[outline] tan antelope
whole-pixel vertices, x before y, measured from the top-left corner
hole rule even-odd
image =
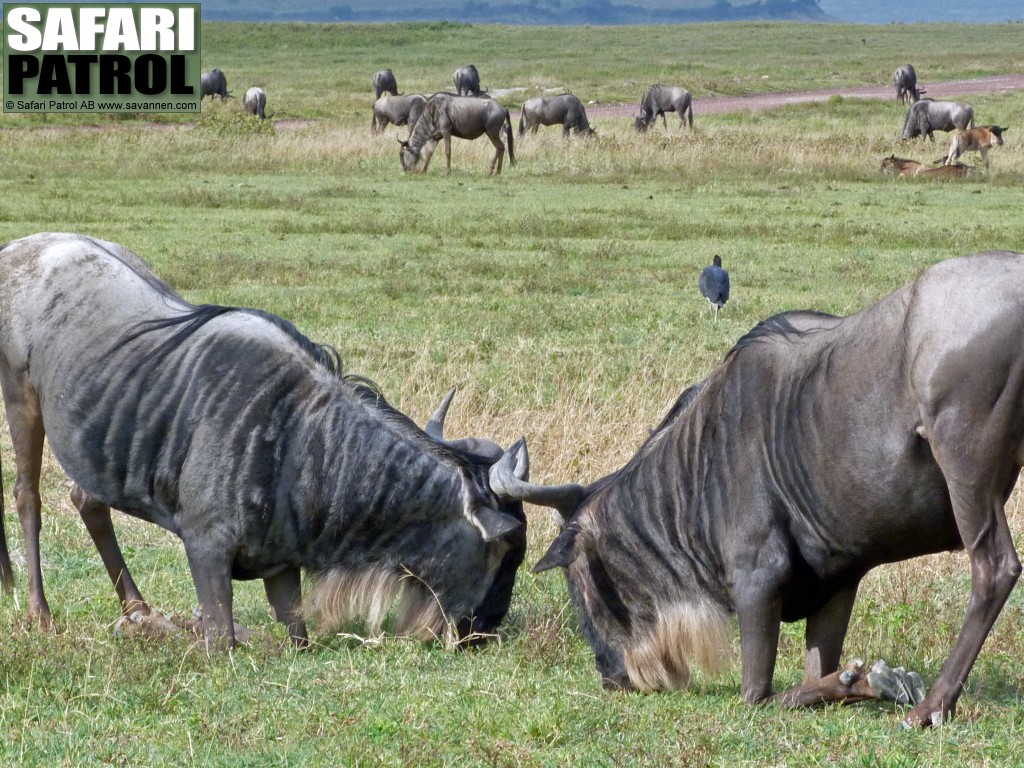
[[[964,153],[968,151],[976,151],[981,154],[986,171],[989,166],[987,155],[988,151],[998,145],[1003,145],[1002,133],[1007,128],[996,125],[979,126],[966,130],[957,130],[954,135],[949,154],[945,161],[945,165],[951,165]]]

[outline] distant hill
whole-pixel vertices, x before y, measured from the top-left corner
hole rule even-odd
[[[622,24],[645,24],[764,19],[769,20],[817,21],[836,21],[840,19],[823,11],[818,0],[644,0],[407,0],[397,3],[382,3],[377,0],[309,0],[285,4],[272,0],[212,0],[202,4],[202,19],[207,20],[340,22],[449,21],[467,23],[494,23],[536,25]]]

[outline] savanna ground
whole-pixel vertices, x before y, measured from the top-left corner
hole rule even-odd
[[[238,95],[253,83],[266,87],[277,126],[242,119],[237,101],[204,106],[203,118],[5,115],[0,120],[0,240],[49,229],[83,232],[127,244],[190,300],[260,307],[284,315],[312,338],[338,347],[349,370],[374,378],[395,405],[421,422],[450,385],[460,386],[448,432],[491,436],[506,445],[526,434],[536,481],[591,481],[624,463],[684,387],[707,374],[742,333],[769,314],[801,306],[845,315],[866,306],[941,259],[991,248],[1024,248],[1024,150],[1015,129],[1024,127],[1024,92],[971,95],[979,121],[1010,125],[1006,145],[991,153],[992,173],[959,183],[898,181],[879,174],[880,159],[892,153],[931,161],[944,154],[948,141],[899,143],[904,110],[890,99],[834,99],[761,113],[701,114],[702,97],[887,84],[895,67],[910,60],[928,81],[1022,72],[1021,25],[860,27],[764,24],[562,29],[417,25],[204,25],[203,29],[204,66],[223,68]],[[529,509],[530,551],[499,641],[480,651],[455,652],[402,640],[320,635],[310,652],[249,647],[212,655],[184,639],[149,641],[112,636],[118,605],[98,559],[67,497],[68,481],[50,458],[44,473],[43,554],[57,632],[45,634],[25,624],[25,573],[18,567],[16,593],[0,596],[0,765],[489,765],[494,766],[623,765],[1019,765],[1024,724],[1024,592],[1013,593],[972,674],[955,723],[929,733],[903,732],[891,704],[790,712],[741,704],[738,667],[687,692],[642,696],[603,692],[558,574],[528,573],[556,531],[545,510]],[[602,118],[597,141],[564,143],[555,128],[516,143],[517,166],[488,178],[489,143],[456,141],[450,178],[438,157],[423,178],[401,174],[394,130],[370,136],[370,74],[389,65],[406,92],[448,88],[452,69],[472,60],[489,88],[524,88],[505,97],[513,107],[546,88],[566,88],[587,101],[633,102],[651,81],[682,82],[696,95],[695,132],[633,134],[627,118]],[[853,617],[846,655],[888,659],[935,679],[959,627],[970,588],[966,560],[955,553],[883,568],[866,579]],[[153,526],[118,515],[115,521],[135,576],[152,604],[188,615],[196,600],[179,541]],[[717,252],[733,276],[733,297],[717,324],[696,291],[697,273]],[[281,640],[258,583],[236,583],[236,618]],[[785,629],[775,683],[791,685],[801,678],[801,624]],[[0,443],[8,508],[14,481],[7,428]],[[1021,551],[1024,516],[1016,494],[1007,511]],[[14,554],[21,554],[21,531],[11,509],[5,519]]]

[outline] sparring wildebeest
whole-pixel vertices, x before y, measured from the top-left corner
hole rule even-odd
[[[389,68],[375,73],[373,77],[373,83],[375,94],[375,99],[380,99],[383,94],[387,93],[396,96],[398,95],[398,88],[395,76]]]
[[[881,169],[883,173],[891,174],[901,178],[908,177],[925,177],[934,178],[965,177],[973,175],[974,169],[961,163],[939,166],[935,167],[911,159],[899,158],[893,154],[881,161]]]
[[[553,97],[536,97],[528,100],[523,104],[519,125],[519,133],[521,137],[529,130],[536,134],[540,125],[561,125],[563,129],[563,136],[568,137],[571,130],[586,136],[594,135],[595,131],[590,125],[583,105],[577,97],[571,94],[563,94]]]
[[[201,98],[219,96],[222,101],[227,99],[231,94],[228,89],[226,77],[221,70],[215,68],[209,71],[201,73]]]
[[[635,118],[634,125],[635,130],[639,132],[645,132],[660,114],[667,131],[667,120],[664,113],[671,112],[677,112],[680,120],[680,130],[688,119],[689,129],[693,128],[692,96],[685,88],[661,85],[653,85],[645,94],[640,103],[640,115]]]
[[[722,261],[720,256],[716,254],[713,258],[713,263],[702,270],[699,277],[698,286],[702,296],[706,298],[714,313],[714,318],[717,322],[719,312],[729,299],[730,291],[730,280],[728,272],[722,266]]]
[[[373,116],[371,124],[372,133],[382,133],[389,123],[399,126],[410,125],[410,131],[422,112],[426,102],[426,96],[419,94],[409,94],[398,96],[382,96],[373,104]]]
[[[258,310],[187,303],[149,270],[137,255],[115,244],[76,235],[42,233],[0,247],[0,380],[17,463],[16,502],[25,536],[30,618],[47,625],[50,620],[39,569],[40,475],[44,437],[75,486],[76,499],[123,601],[138,596],[133,584],[127,597],[120,582],[128,576],[110,526],[110,507],[163,526],[182,539],[201,608],[203,630],[208,642],[235,644],[231,579],[262,579],[276,617],[300,646],[307,638],[300,597],[300,569],[314,577],[313,612],[328,619],[365,615],[373,627],[402,590],[396,630],[421,637],[446,635],[451,627],[460,638],[493,630],[507,611],[517,567],[525,552],[525,519],[519,502],[495,495],[488,479],[493,461],[425,434],[362,379],[342,374],[336,351],[307,340],[290,322]],[[3,582],[10,583],[10,564],[5,540],[0,539]]]
[[[908,64],[898,68],[894,73],[893,78],[893,82],[896,89],[896,100],[904,104],[917,102],[920,98],[920,93],[917,87],[917,78],[916,73],[912,65]]]
[[[904,718],[909,726],[928,726],[950,718],[984,641],[1022,570],[1003,509],[1024,462],[1024,254],[988,252],[942,262],[924,271],[917,280],[857,314],[844,318],[813,312],[787,312],[766,320],[743,337],[705,381],[685,391],[659,426],[623,468],[589,486],[540,486],[512,479],[517,445],[495,467],[491,486],[500,493],[557,509],[562,529],[534,570],[563,567],[582,630],[595,652],[598,669],[608,686],[649,690],[687,686],[691,663],[710,664],[730,641],[725,617],[735,611],[739,621],[743,696],[750,703],[773,701],[788,706],[879,698],[887,686],[858,667],[837,670],[859,581],[877,565],[965,547],[971,565],[971,594],[962,629],[937,681]],[[781,623],[806,619],[804,682],[780,693],[771,692]]]
[[[261,121],[267,117],[265,113],[267,98],[264,88],[253,86],[246,91],[243,100],[243,109],[248,114],[257,116]]]
[[[425,173],[438,142],[444,140],[446,160],[446,173],[450,173],[451,137],[472,140],[486,134],[494,146],[496,153],[490,164],[490,173],[500,175],[505,149],[501,136],[505,134],[510,162],[514,166],[513,131],[509,111],[495,100],[453,96],[439,92],[429,98],[407,141],[401,141],[400,160],[404,170]]]
[[[979,126],[966,130],[957,130],[954,135],[949,153],[945,162],[949,168],[966,151],[976,151],[981,154],[985,168],[988,169],[989,163],[987,155],[989,150],[997,146],[1003,145],[1002,134],[1007,128],[995,125]]]
[[[453,78],[456,94],[460,96],[464,95],[479,96],[484,92],[480,87],[480,77],[477,68],[471,64],[456,70],[453,74]]]
[[[967,104],[956,102],[935,101],[931,99],[921,99],[910,106],[906,115],[903,133],[903,140],[925,135],[934,142],[933,131],[939,130],[944,131],[963,130],[974,126],[974,110]]]

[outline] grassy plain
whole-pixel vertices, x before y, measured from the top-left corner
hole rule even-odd
[[[0,117],[0,240],[51,229],[85,232],[129,245],[191,300],[262,307],[289,318],[313,339],[336,345],[350,370],[376,379],[392,402],[421,422],[449,386],[459,385],[449,433],[529,438],[536,481],[591,481],[622,464],[685,386],[706,374],[744,331],[769,314],[798,306],[849,314],[907,282],[929,263],[986,248],[1024,249],[1024,149],[1013,128],[1024,126],[1024,92],[971,98],[980,121],[1012,126],[987,175],[961,183],[899,182],[878,173],[882,156],[939,157],[945,146],[896,141],[904,110],[890,101],[833,100],[760,114],[701,115],[700,100],[718,94],[880,83],[907,60],[932,80],[1023,71],[1019,25],[854,27],[757,24],[605,29],[547,29],[434,25],[347,26],[206,24],[203,29],[205,65],[224,69],[236,94],[255,82],[266,87],[278,127],[261,129],[238,117],[238,103],[208,105],[197,125],[173,115],[158,123],[101,116]],[[892,707],[865,706],[793,712],[745,707],[738,698],[739,667],[688,692],[646,696],[603,693],[558,575],[522,573],[501,641],[479,652],[456,653],[394,639],[370,642],[323,636],[309,653],[249,648],[210,657],[182,639],[157,643],[111,637],[117,606],[99,561],[67,498],[68,481],[49,458],[43,488],[45,576],[59,627],[53,636],[25,626],[25,574],[19,569],[16,595],[0,597],[0,765],[398,766],[719,765],[1018,765],[1024,724],[1024,598],[1016,591],[975,667],[956,723],[931,733],[902,733]],[[651,80],[682,82],[695,93],[696,131],[636,136],[625,120],[598,120],[598,141],[564,143],[554,130],[516,142],[517,165],[495,179],[484,175],[490,149],[486,142],[455,142],[452,175],[403,176],[393,130],[369,135],[370,74],[390,65],[404,91],[444,89],[451,69],[470,60],[480,66],[485,86],[526,88],[507,97],[512,106],[543,88],[567,87],[587,100],[634,101]],[[881,569],[866,582],[853,617],[847,653],[907,665],[934,680],[958,629],[970,588],[966,560],[951,554]],[[155,527],[118,516],[118,530],[137,579],[154,605],[188,614],[195,600],[180,543]],[[697,272],[718,253],[733,276],[734,296],[716,325],[696,290]],[[237,583],[237,618],[274,634],[259,584]],[[786,628],[776,678],[780,686],[799,681],[802,626]],[[545,512],[531,509],[529,566],[556,532]],[[0,442],[8,504],[14,477],[5,428]],[[1007,509],[1021,550],[1024,512],[1016,494]],[[22,545],[16,514],[4,520],[16,554]]]

